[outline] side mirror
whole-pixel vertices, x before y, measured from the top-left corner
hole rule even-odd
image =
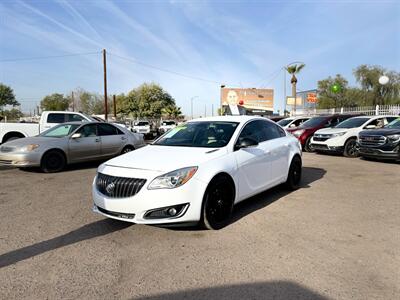
[[[242,138],[239,143],[235,146],[235,149],[238,150],[244,148],[254,147],[258,145],[258,142],[255,140],[251,138]]]
[[[367,129],[375,129],[376,127],[376,125],[368,125],[364,128]]]
[[[81,136],[81,133],[74,133],[71,137],[72,139],[76,139],[81,138],[82,134]]]

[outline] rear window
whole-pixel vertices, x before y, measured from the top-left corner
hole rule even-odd
[[[65,114],[61,113],[49,113],[47,119],[47,123],[64,123],[65,121]]]

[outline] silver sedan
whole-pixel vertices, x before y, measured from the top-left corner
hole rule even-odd
[[[73,122],[60,124],[34,137],[23,138],[5,143],[0,147],[0,165],[20,167],[39,167],[45,172],[57,172],[63,170],[67,164],[76,163],[94,160],[105,159],[129,152],[140,147],[145,146],[143,135],[131,132],[125,128],[108,123],[100,122],[94,122],[84,123]]]

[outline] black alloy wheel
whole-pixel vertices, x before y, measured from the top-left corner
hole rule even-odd
[[[217,230],[223,228],[229,224],[233,208],[235,194],[235,190],[234,186],[231,182],[226,176],[218,176],[212,180],[207,189],[204,196],[202,212],[202,222],[204,227],[211,230]]]
[[[343,153],[345,157],[352,157],[350,158],[358,157],[359,155],[359,148],[356,139],[351,139],[347,141],[346,142],[344,146],[344,153]]]
[[[49,151],[42,157],[41,164],[41,168],[43,172],[47,173],[51,173],[58,172],[64,169],[66,165],[66,160],[64,154],[59,151]]]
[[[292,160],[292,161],[289,168],[287,180],[285,184],[288,189],[291,190],[295,190],[299,188],[302,174],[302,162],[300,157],[299,156],[295,156]]]
[[[304,146],[304,151],[307,152],[314,152],[314,151],[311,146],[311,140],[312,136],[311,136],[307,138]]]

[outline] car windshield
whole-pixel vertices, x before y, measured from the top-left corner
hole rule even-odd
[[[50,129],[40,134],[40,136],[45,137],[55,137],[59,138],[64,137],[69,135],[77,129],[82,124],[62,124],[53,127]]]
[[[136,123],[136,126],[147,126],[150,124],[147,122],[142,122],[144,121]]]
[[[307,121],[303,123],[300,127],[305,128],[309,128],[321,125],[322,124],[329,119],[326,117],[321,116],[319,117],[313,117]]]
[[[285,126],[289,124],[289,123],[293,121],[293,119],[283,119],[279,121],[276,123],[282,126]]]
[[[162,125],[168,126],[171,125],[175,125],[175,122],[173,121],[163,121]]]
[[[156,141],[153,145],[172,146],[194,147],[217,148],[226,146],[229,142],[239,123],[235,122],[211,121],[209,122],[205,121],[203,122],[191,122],[178,126],[171,130]]]
[[[356,128],[361,126],[371,118],[350,118],[338,124],[335,128]]]
[[[400,118],[398,118],[394,120],[385,126],[385,128],[400,128]]]

